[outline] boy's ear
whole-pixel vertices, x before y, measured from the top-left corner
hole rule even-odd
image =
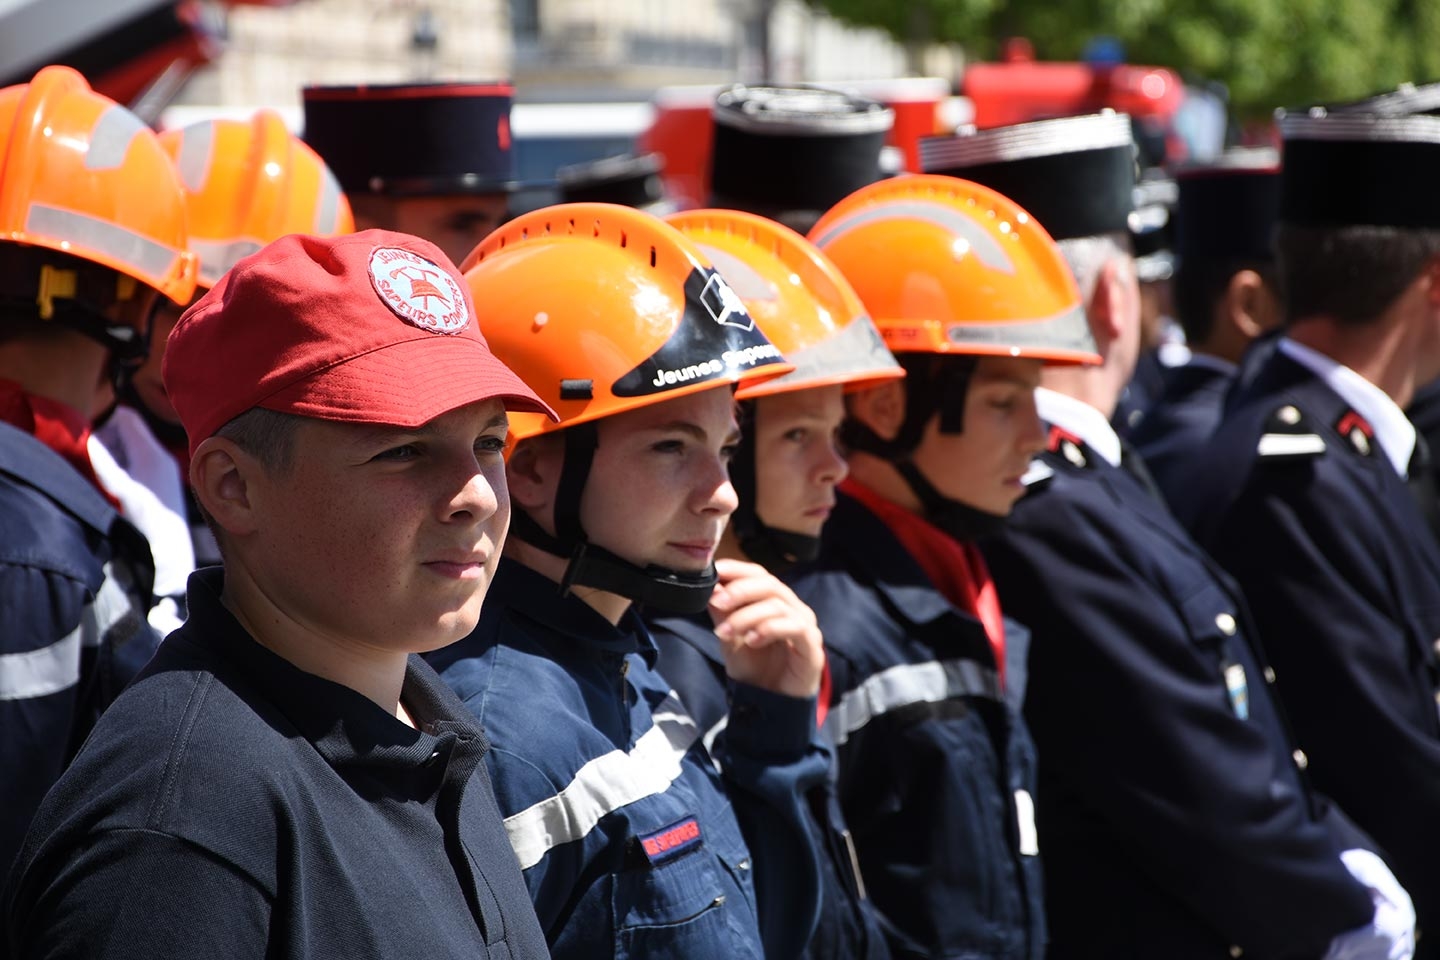
[[[221,437],[209,437],[200,444],[191,460],[190,469],[191,486],[202,507],[215,523],[232,536],[243,536],[258,529],[259,521],[252,498],[255,491],[253,485],[263,470],[260,464],[231,441]]]
[[[556,434],[546,434],[519,441],[506,459],[506,477],[511,499],[516,506],[537,517],[547,514],[553,503],[563,464],[563,440]]]
[[[867,427],[884,441],[893,440],[898,434],[904,422],[906,413],[906,395],[903,381],[893,380],[851,394],[846,397],[847,415],[852,419]]]

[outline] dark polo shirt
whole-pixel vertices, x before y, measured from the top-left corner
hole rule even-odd
[[[43,802],[6,886],[0,912],[6,954],[17,957],[83,957],[540,958],[548,954],[515,858],[506,838],[482,759],[490,745],[464,707],[419,657],[410,658],[401,698],[420,729],[412,729],[355,691],[301,671],[256,643],[220,603],[221,570],[208,568],[190,578],[188,623],[168,639],[139,678],[101,718],[80,754]]]

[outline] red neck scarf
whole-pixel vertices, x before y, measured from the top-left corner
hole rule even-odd
[[[14,381],[0,379],[0,420],[30,434],[59,455],[103,494],[110,503],[118,509],[120,503],[101,485],[91,462],[87,445],[91,431],[89,421],[83,414],[63,403],[26,392]]]
[[[840,491],[857,500],[884,522],[911,557],[917,562],[933,585],[955,606],[970,613],[979,619],[988,637],[1003,687],[1005,672],[1005,643],[1003,622],[997,592],[980,551],[973,544],[959,542],[919,516],[885,499],[853,479],[847,478],[839,487]]]

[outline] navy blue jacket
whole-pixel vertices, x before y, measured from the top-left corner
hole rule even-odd
[[[1046,869],[1051,960],[1165,958],[1171,960],[1246,958],[1320,957],[1334,936],[1368,924],[1374,914],[1369,895],[1341,864],[1340,851],[1370,843],[1311,791],[1296,763],[1287,728],[1269,688],[1269,674],[1239,590],[1135,478],[1079,442],[1065,456],[1046,452],[1041,461],[1054,475],[1032,484],[1001,532],[982,543],[1005,610],[1031,628],[1030,675],[1025,712],[1041,755],[1037,817]]]
[[[1440,957],[1440,716],[1437,711],[1440,677],[1433,645],[1440,634],[1440,551],[1406,485],[1377,446],[1336,430],[1352,412],[1344,400],[1304,367],[1277,350],[1246,389],[1234,398],[1224,423],[1201,454],[1207,469],[1193,472],[1176,505],[1198,539],[1243,587],[1281,682],[1280,691],[1314,781],[1383,846],[1392,869],[1414,899],[1424,940],[1419,955]]]
[[[38,813],[0,907],[5,956],[17,958],[233,957],[356,960],[402,957],[541,960],[545,945],[499,818],[482,762],[488,743],[465,709],[421,659],[411,657],[401,699],[420,729],[404,724],[356,691],[301,671],[254,641],[221,603],[222,570],[211,568],[191,575],[188,622],[169,637],[141,676],[109,709]]]
[[[826,728],[837,748],[839,790],[845,818],[851,828],[868,893],[883,918],[894,956],[1035,960],[1044,954],[1044,918],[1039,857],[1029,853],[1033,823],[1028,814],[1035,788],[1034,751],[1022,719],[1001,693],[993,650],[979,621],[948,602],[882,521],[856,500],[842,495],[824,531],[820,561],[792,578],[794,591],[815,610],[826,641],[833,693]]]
[[[1174,497],[1188,470],[1193,468],[1193,459],[1221,421],[1227,392],[1235,377],[1212,366],[1188,362],[1181,366],[1163,369],[1162,377],[1163,389],[1128,438],[1141,455],[1155,482],[1168,501]]]
[[[811,844],[818,853],[821,888],[821,909],[816,928],[802,956],[816,960],[851,958],[858,960],[886,960],[890,955],[875,909],[865,895],[854,854],[853,840],[845,824],[832,775],[808,792],[807,824]],[[648,618],[659,654],[657,670],[674,688],[699,726],[708,745],[723,736],[729,713],[728,683],[721,646],[707,613],[696,617],[671,616]]]
[[[146,622],[154,571],[147,542],[129,522],[122,519],[94,486],[38,439],[0,422],[0,874],[11,864],[35,808],[89,733],[96,719],[149,659],[160,641]]]
[[[818,908],[818,867],[805,830],[805,794],[826,776],[826,757],[815,748],[815,701],[735,685],[728,732],[713,759],[701,740],[702,731],[653,666],[656,648],[634,609],[616,625],[539,573],[502,558],[477,630],[458,644],[432,655],[432,662],[484,725],[495,747],[487,757],[501,812],[547,939],[555,957],[753,958],[794,956],[810,938]]]

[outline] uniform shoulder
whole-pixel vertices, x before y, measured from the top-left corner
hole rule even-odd
[[[103,578],[103,560],[107,551],[99,534],[39,489],[0,472],[0,577],[5,567],[34,569],[62,576],[98,588]]]
[[[1299,406],[1289,402],[1270,403],[1258,412],[1259,431],[1253,455],[1266,463],[1279,463],[1310,460],[1323,455],[1326,449],[1326,440],[1319,428],[1319,423]]]

